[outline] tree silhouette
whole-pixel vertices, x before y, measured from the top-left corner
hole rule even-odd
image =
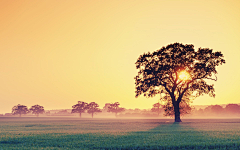
[[[44,109],[44,107],[39,105],[35,105],[33,106],[28,110],[31,112],[33,113],[31,114],[36,114],[38,118],[39,114],[41,114],[45,112]]]
[[[222,106],[218,105],[213,105],[211,108],[211,112],[216,115],[220,115],[224,113],[224,108]]]
[[[237,104],[229,104],[227,105],[226,105],[225,109],[227,113],[234,114],[239,114],[240,112],[240,106]]]
[[[27,107],[28,106],[17,104],[19,105],[14,106],[12,109],[12,114],[15,115],[19,114],[19,116],[20,118],[22,114],[27,114],[29,111]]]
[[[153,105],[153,106],[151,110],[153,112],[157,112],[159,117],[159,113],[161,112],[161,108],[162,106],[159,102],[154,104]]]
[[[193,108],[193,107],[190,106],[191,101],[193,98],[193,96],[191,95],[188,94],[190,93],[185,93],[185,94],[182,99],[180,103],[179,102],[179,106],[180,116],[183,116],[187,114],[190,114]],[[163,108],[165,112],[164,116],[168,116],[172,117],[175,116],[174,106],[173,106],[171,97],[167,94],[165,94],[165,96],[161,100],[164,105]]]
[[[152,97],[157,94],[161,94],[165,95],[170,96],[172,105],[174,110],[175,122],[181,122],[180,115],[180,104],[183,98],[190,96],[196,97],[200,96],[204,94],[208,94],[212,97],[215,97],[214,91],[214,84],[211,85],[206,82],[207,79],[217,81],[216,73],[217,74],[216,66],[222,65],[225,61],[221,52],[213,52],[213,50],[208,48],[200,48],[195,52],[193,44],[188,44],[184,45],[180,43],[173,43],[175,44],[170,44],[152,53],[145,53],[138,58],[136,63],[136,67],[138,70],[138,74],[135,78],[136,90],[136,98],[142,94],[146,97]]]
[[[87,111],[88,107],[88,103],[82,101],[78,101],[78,104],[72,106],[72,108],[73,108],[71,113],[79,113],[81,119],[81,114],[85,112],[86,109]]]
[[[119,113],[125,111],[125,109],[118,106],[121,104],[119,102],[115,102],[115,103],[110,104],[110,106],[108,106],[108,110],[106,111],[115,113],[115,115],[116,117],[118,112]]]
[[[211,106],[206,106],[208,107],[204,108],[204,112],[207,114],[211,114],[212,112],[212,106],[214,105],[209,105]]]
[[[93,118],[93,114],[98,112],[102,112],[101,111],[98,107],[100,106],[96,103],[94,102],[92,102],[87,105],[88,109],[87,112],[90,114],[92,114],[92,118]]]

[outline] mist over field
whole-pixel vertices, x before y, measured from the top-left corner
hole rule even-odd
[[[7,149],[84,149],[88,150],[95,149],[141,149],[139,150],[150,149],[168,150],[177,149],[240,149],[240,125],[240,109],[238,104],[228,104],[224,105],[204,105],[192,107],[191,113],[182,116],[182,122],[174,122],[173,116],[165,116],[164,106],[159,109],[125,109],[119,113],[108,112],[109,107],[101,108],[101,112],[97,112],[93,114],[82,111],[81,118],[79,113],[72,113],[74,109],[50,110],[45,110],[45,112],[37,117],[35,114],[27,113],[20,116],[18,114],[14,115],[10,113],[0,116],[0,148]],[[110,106],[109,102],[106,106]]]
[[[174,123],[172,119],[104,119],[96,118],[92,119],[88,118],[84,118],[50,117],[49,118],[43,117],[35,118],[37,117],[4,117],[1,118],[0,135],[0,148],[3,149],[236,149],[240,148],[239,135],[240,132],[239,119],[183,119],[183,123]]]

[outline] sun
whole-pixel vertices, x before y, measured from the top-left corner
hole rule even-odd
[[[179,74],[179,79],[182,80],[188,80],[190,76],[188,72],[186,71],[181,71]]]

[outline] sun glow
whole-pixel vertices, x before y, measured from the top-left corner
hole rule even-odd
[[[190,76],[188,72],[186,71],[181,71],[179,74],[179,79],[182,80],[188,80]]]

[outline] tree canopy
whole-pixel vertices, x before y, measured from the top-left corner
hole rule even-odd
[[[39,114],[41,114],[45,112],[44,109],[44,107],[39,105],[35,105],[33,106],[28,110],[31,112],[33,113],[31,114],[36,114],[38,118]]]
[[[191,96],[196,97],[200,96],[204,94],[208,94],[212,97],[215,97],[214,85],[207,82],[208,78],[210,80],[218,81],[216,76],[217,72],[216,67],[225,63],[222,52],[213,52],[213,50],[208,48],[198,48],[198,50],[194,50],[194,45],[190,44],[184,45],[180,43],[174,43],[160,49],[151,53],[149,52],[139,56],[136,63],[136,67],[138,70],[138,74],[135,78],[136,91],[135,92],[137,97],[143,94],[146,97],[152,97],[157,94],[161,94],[169,96],[174,109],[176,122],[181,122],[180,115],[179,105],[183,98]]]
[[[232,112],[232,114],[236,113],[234,114],[240,113],[240,105],[236,104],[230,104],[226,105],[226,108],[225,108],[227,112],[231,114]]]
[[[79,113],[79,114],[81,118],[81,114],[85,112],[86,109],[87,111],[88,107],[88,103],[82,101],[78,101],[78,104],[72,106],[73,110],[72,108],[72,113]]]
[[[116,114],[122,112],[126,109],[119,107],[120,103],[118,102],[114,102],[116,103],[111,103],[109,107],[108,105],[108,110],[106,111],[115,113],[116,117],[118,115]]]
[[[22,114],[27,114],[29,111],[27,107],[27,106],[19,104],[15,106],[12,108],[12,114],[15,115],[19,114],[19,116],[20,118]]]
[[[90,114],[92,114],[92,118],[93,118],[93,114],[98,112],[102,112],[98,107],[100,106],[96,103],[94,102],[90,102],[92,103],[89,103],[87,107],[88,107],[87,113],[88,112]]]

